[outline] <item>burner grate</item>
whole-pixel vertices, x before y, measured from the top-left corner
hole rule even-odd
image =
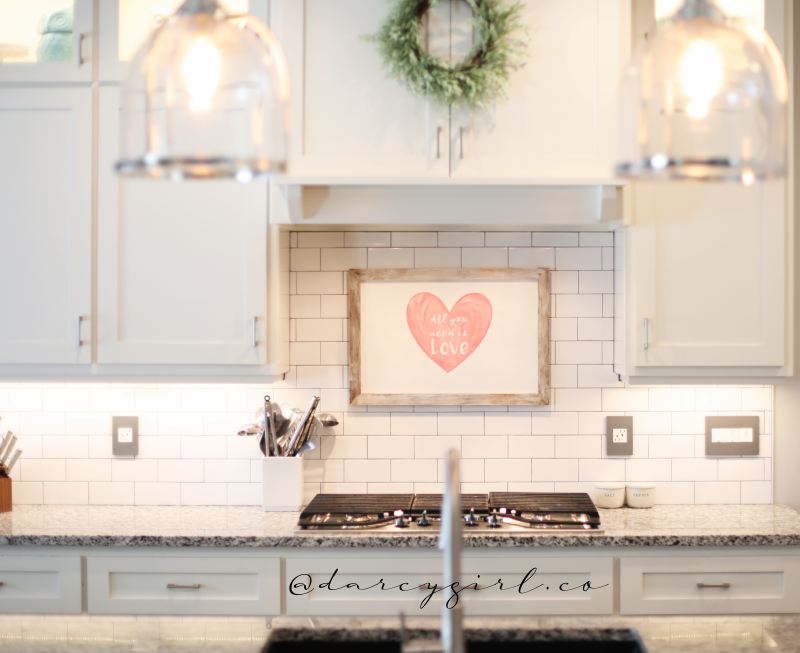
[[[372,495],[354,494],[317,494],[302,513],[335,513],[348,514],[391,512],[398,510],[410,511],[414,494],[376,494]]]
[[[527,493],[505,492],[491,492],[488,501],[490,509],[508,508],[523,512],[550,513],[583,513],[599,515],[593,502],[587,493]]]
[[[417,512],[424,510],[436,514],[440,513],[443,499],[443,494],[417,494],[413,503],[412,509]],[[480,511],[484,512],[488,510],[488,498],[486,494],[462,494],[461,498],[462,512],[468,513],[471,508],[474,508],[476,512]]]

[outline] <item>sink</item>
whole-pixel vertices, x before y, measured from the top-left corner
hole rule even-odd
[[[588,649],[592,653],[648,653],[635,631],[624,629],[582,630],[578,633],[562,630],[498,630],[466,632],[466,653],[497,653],[498,647],[502,647],[502,653],[586,653]],[[326,637],[331,633],[293,630],[290,635],[285,631],[276,634],[279,638],[293,641],[269,641],[262,653],[378,653],[401,653],[398,631],[383,632],[384,637],[376,637],[370,641],[364,641],[364,633],[352,633],[356,636],[350,639],[347,632],[337,632],[333,637]],[[439,633],[429,632],[424,635],[434,641]]]

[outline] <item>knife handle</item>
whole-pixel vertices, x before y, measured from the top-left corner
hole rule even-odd
[[[12,436],[10,441],[5,451],[0,459],[0,462],[5,463],[13,448],[16,443],[18,438],[16,436]]]

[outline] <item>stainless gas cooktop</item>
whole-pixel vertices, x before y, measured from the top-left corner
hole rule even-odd
[[[489,494],[461,494],[461,501],[465,532],[519,532],[569,530],[600,531],[600,516],[589,495],[585,493],[531,493],[493,492]],[[418,532],[438,532],[441,520],[442,494],[317,494],[302,512],[294,532],[309,530],[345,531],[376,530],[401,533]]]

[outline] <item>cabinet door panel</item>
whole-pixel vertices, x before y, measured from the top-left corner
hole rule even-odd
[[[0,1],[0,78],[0,82],[92,82],[93,18],[92,0],[14,0]],[[72,32],[41,36],[38,32],[37,24],[41,16],[72,5],[73,13]],[[56,41],[57,52],[68,54],[71,47],[71,58],[63,61],[38,61],[37,48],[43,38]],[[57,41],[63,39],[71,45],[65,47]]]
[[[779,366],[784,364],[785,301],[784,182],[777,181],[752,186],[684,184],[677,185],[637,184],[635,201],[636,219],[633,236],[635,275],[635,365],[643,366]],[[647,346],[645,350],[644,318],[648,320]]]
[[[411,97],[403,83],[388,78],[375,44],[364,40],[363,36],[375,33],[389,10],[387,3],[370,0],[307,0],[303,2],[281,0],[272,3],[272,26],[286,53],[292,87],[291,175],[356,176],[448,176],[447,136],[448,120],[447,111],[434,109],[428,102]]]
[[[115,89],[103,88],[100,97],[99,212],[98,245],[98,363],[185,364],[217,364],[256,365],[265,363],[267,237],[266,184],[263,180],[242,185],[234,181],[188,182],[180,183],[118,179],[111,171],[118,149],[119,92]]]
[[[0,320],[0,363],[72,364],[90,363],[91,269],[91,89],[6,89],[0,96],[0,177],[0,280],[0,305],[6,319]],[[78,316],[85,319],[82,335],[78,333]]]
[[[611,178],[617,149],[618,99],[622,68],[627,61],[630,8],[618,0],[573,0],[566,2],[529,0],[522,3],[522,21],[528,29],[523,66],[511,71],[507,89],[508,100],[497,100],[488,111],[475,114],[463,110],[453,111],[451,153],[452,177]]]

